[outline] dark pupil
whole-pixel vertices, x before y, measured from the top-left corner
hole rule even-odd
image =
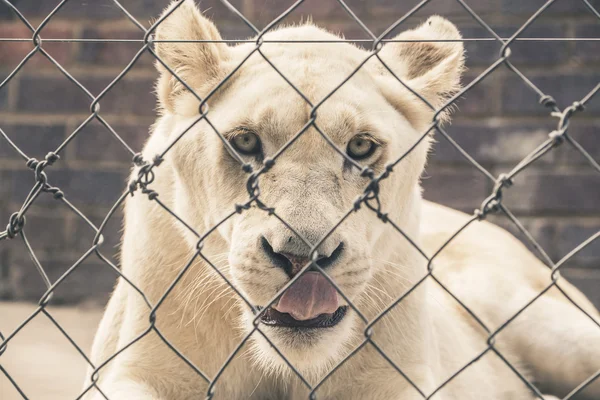
[[[362,152],[366,146],[366,141],[361,139],[357,139],[355,143],[355,145],[357,149],[358,152]]]
[[[250,143],[251,141],[251,140],[250,136],[246,134],[247,135],[243,135],[242,138],[243,141],[246,145]]]

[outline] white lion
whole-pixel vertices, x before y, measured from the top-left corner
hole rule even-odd
[[[354,204],[371,180],[353,164],[371,168],[376,177],[416,143],[434,118],[432,109],[399,82],[392,72],[436,108],[458,90],[465,53],[461,41],[396,42],[383,45],[378,58],[373,57],[328,98],[329,94],[367,58],[369,53],[350,44],[324,43],[339,38],[310,24],[280,29],[266,34],[259,53],[254,43],[226,46],[214,25],[203,17],[192,1],[187,0],[158,26],[156,53],[198,96],[205,97],[224,79],[228,80],[209,96],[208,119],[197,123],[168,151],[150,186],[161,202],[201,235],[216,227],[202,242],[201,254],[178,276],[197,250],[199,239],[189,228],[139,191],[126,202],[121,271],[156,305],[173,282],[177,282],[153,315],[140,293],[122,279],[118,284],[99,328],[93,348],[93,362],[99,366],[97,385],[109,399],[179,400],[204,398],[209,390],[214,399],[307,399],[312,388],[319,399],[421,399],[427,396],[439,400],[521,400],[537,398],[515,371],[547,392],[563,396],[600,369],[600,328],[553,287],[489,340],[489,334],[456,300],[462,301],[493,333],[550,284],[552,274],[511,235],[489,223],[474,221],[437,254],[432,263],[435,278],[449,289],[455,299],[427,274],[429,258],[468,221],[469,216],[422,200],[419,179],[426,162],[430,138],[423,139],[380,183],[377,193],[387,224],[363,203],[357,210]],[[161,64],[157,91],[162,112],[143,151],[144,160],[152,160],[199,118],[199,100]],[[441,17],[431,17],[420,27],[400,34],[399,39],[461,39],[455,26]],[[266,162],[271,168],[256,179],[260,193],[249,209],[237,205],[247,204],[249,175],[239,160],[257,172]],[[596,319],[599,313],[582,294],[562,278],[557,285]],[[311,247],[320,243],[313,255],[343,295],[319,271],[307,270],[283,295],[279,293],[297,273],[310,265]],[[239,346],[254,327],[252,306],[261,311],[254,334]],[[600,398],[600,385],[587,387],[590,398]],[[348,156],[348,160],[333,149],[316,127]],[[317,122],[294,140],[313,116]],[[92,387],[88,398],[105,398]],[[199,43],[177,43],[177,39],[206,40]],[[230,281],[249,304],[230,288],[223,277]],[[404,294],[409,293],[386,313],[380,314]],[[272,167],[269,160],[287,145]],[[274,66],[302,93],[295,91]],[[312,115],[312,107],[328,96]]]

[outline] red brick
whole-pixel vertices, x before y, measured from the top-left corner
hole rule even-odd
[[[598,132],[600,132],[600,121],[590,122],[575,118],[570,122],[568,133],[594,160],[600,161],[600,142],[598,139]],[[558,154],[559,159],[565,164],[574,165],[583,165],[592,168],[589,162],[576,147],[572,146],[567,142],[564,142],[559,148],[555,150]]]
[[[584,66],[586,62],[593,61],[597,62],[600,61],[600,47],[597,41],[581,41],[575,43],[575,52],[570,61],[575,65]],[[585,24],[578,24],[576,28],[576,38],[593,38],[598,39],[600,36],[600,25],[597,20],[591,23]]]
[[[514,0],[501,0],[501,11],[507,15],[520,15],[531,16],[541,8],[548,1],[544,0],[530,0],[526,1]],[[542,15],[556,14],[585,15],[589,12],[582,1],[556,1],[544,11]],[[592,0],[591,2],[596,8],[600,5],[597,0]]]
[[[545,93],[554,97],[559,107],[563,108],[570,105],[575,101],[579,101],[591,91],[600,81],[600,74],[594,73],[575,73],[565,74],[553,73],[535,74],[531,73],[526,75],[532,83]],[[503,109],[506,113],[548,115],[551,110],[539,104],[539,96],[520,77],[511,74],[503,83],[502,87],[503,91],[502,96]],[[600,96],[595,96],[588,103],[584,114],[600,110]]]
[[[0,42],[0,60],[11,69],[17,66],[35,47],[31,38],[33,34],[22,22],[18,22],[4,23],[0,24],[0,37],[9,38],[25,38],[30,40],[21,42]],[[50,42],[44,42],[43,38],[56,38],[65,39],[73,38],[72,28],[67,24],[55,24],[51,27],[47,27],[41,31],[42,44],[42,48],[48,52],[59,64],[66,65],[70,62],[74,49],[74,43]],[[49,68],[53,67],[53,63],[48,60],[45,56],[38,52],[28,60],[27,65],[30,66]]]
[[[558,232],[558,251],[561,258],[569,253],[591,237],[600,231],[600,221],[589,218],[587,221],[577,221],[561,226]],[[597,268],[600,263],[600,238],[598,238],[573,256],[568,263],[572,265],[587,266]]]
[[[92,100],[75,84],[63,76],[27,76],[21,78],[18,102],[18,110],[44,113],[89,113]],[[149,78],[131,78],[127,77],[116,83],[100,102],[101,112],[120,114],[132,114],[151,116],[155,115],[155,98],[153,94],[154,80]],[[80,78],[79,82],[95,96],[101,93],[113,78],[89,77],[91,78]]]
[[[99,302],[104,302],[108,297],[116,281],[117,275],[111,268],[99,260],[97,256],[93,254],[80,265],[57,286],[52,297],[52,304],[57,305],[78,303],[85,300],[93,299]],[[41,277],[31,260],[13,260],[10,264],[10,278],[13,288],[13,295],[16,300],[39,301],[47,289]],[[42,267],[53,284],[77,261],[77,254],[70,257],[63,257],[59,259],[40,259]]]
[[[502,84],[503,76],[496,70],[484,77],[461,96],[457,100],[455,104],[458,106],[457,113],[467,116],[477,115],[494,116],[498,115],[498,109],[497,88]],[[464,87],[466,87],[479,77],[479,74],[469,72],[463,76],[462,82]]]
[[[65,126],[61,124],[45,124],[41,125],[21,124],[4,124],[0,127],[17,147],[18,147],[30,157],[34,157],[39,159],[43,159],[47,153],[56,149],[65,140]],[[0,147],[0,157],[6,159],[23,160],[18,152],[11,146],[2,144]]]
[[[102,233],[105,241],[100,245],[100,250],[104,255],[110,259],[114,259],[118,254],[120,247],[122,232],[122,208],[119,209],[108,221]],[[84,221],[80,218],[76,217],[74,220],[74,230],[67,236],[66,241],[61,245],[67,247],[77,252],[84,252],[92,247],[96,232]],[[99,217],[95,223],[97,228],[100,228],[102,221]]]
[[[94,39],[94,41],[82,43],[77,59],[81,62],[85,64],[118,66],[125,67],[134,57],[143,46],[143,42],[99,42],[95,40],[107,39],[128,40],[142,40],[144,35],[141,31],[132,27],[134,29],[123,29],[101,28],[90,27],[85,29],[82,36],[86,39]],[[146,50],[146,54],[142,55],[136,63],[136,65],[143,65],[150,67],[155,59]]]
[[[517,176],[514,181],[514,186],[504,191],[504,202],[511,210],[541,213],[553,213],[563,215],[581,215],[587,213],[597,213],[599,209],[598,202],[600,195],[600,174],[593,171],[561,172],[549,170],[538,170],[531,167]]]
[[[556,127],[551,121],[536,124],[528,123],[515,123],[508,120],[500,122],[496,121],[480,123],[465,122],[460,113],[454,123],[445,129],[449,136],[470,155],[478,162],[488,166],[500,164],[514,165],[525,157],[548,138],[548,134]],[[432,163],[470,164],[454,146],[441,134],[436,133],[436,139],[430,159]],[[551,152],[538,161],[542,163],[551,163],[556,159],[555,152]]]
[[[480,204],[488,194],[488,182],[484,176],[470,168],[463,168],[459,169],[448,169],[433,171],[428,170],[422,182],[424,189],[424,197],[429,200],[441,203],[450,207],[471,213],[475,208],[479,208]]]
[[[568,268],[568,267],[561,270],[561,274],[571,283],[581,290],[596,307],[600,309],[600,290],[597,289],[600,287],[600,271],[596,270],[589,270],[574,268]]]
[[[391,0],[364,0],[367,4],[367,10],[376,15],[394,15],[398,19],[407,13],[421,2],[417,0],[401,1]],[[456,1],[431,1],[418,12],[414,15],[419,18],[424,15],[431,15],[435,14],[444,16],[449,15],[460,15],[469,16],[468,12]],[[475,12],[479,14],[495,12],[498,8],[496,0],[479,0],[475,1],[466,1],[469,7]]]
[[[70,145],[73,150],[74,159],[88,161],[92,166],[95,162],[102,161],[120,162],[126,167],[130,166],[132,161],[132,156],[109,130],[97,121],[93,121],[81,130]],[[144,126],[144,124],[130,125],[111,125],[114,130],[129,146],[136,153],[141,151],[143,144],[149,135],[149,126]]]

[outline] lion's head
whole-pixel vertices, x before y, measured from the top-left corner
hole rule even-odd
[[[175,212],[201,233],[219,225],[215,234],[228,245],[228,276],[250,303],[263,311],[260,328],[297,369],[318,370],[337,358],[362,325],[347,300],[360,307],[382,266],[379,261],[393,252],[412,251],[373,210],[355,203],[374,177],[380,176],[390,164],[409,152],[375,190],[383,213],[409,234],[417,233],[419,178],[425,165],[429,139],[425,133],[432,120],[447,118],[446,112],[434,113],[458,87],[463,65],[463,45],[457,41],[436,42],[435,39],[461,39],[456,27],[441,17],[432,17],[417,28],[398,35],[398,41],[380,46],[376,55],[347,43],[330,43],[340,38],[312,25],[281,28],[263,35],[260,42],[230,46],[215,41],[222,39],[214,25],[202,16],[192,1],[185,1],[167,16],[156,31],[156,51],[163,63],[157,63],[161,75],[157,87],[160,106],[174,140],[205,112],[207,117],[193,125],[169,152],[175,171]],[[253,336],[260,360],[274,366],[284,363],[268,343],[257,334]],[[241,323],[249,331],[255,316],[245,306]],[[312,257],[345,296],[309,263]],[[303,273],[284,295],[276,296],[302,269]],[[422,273],[424,265],[407,263],[406,268]],[[220,223],[238,204],[238,214]],[[177,43],[179,39],[206,41],[193,43]],[[202,99],[209,96],[203,107],[190,88]],[[255,199],[247,210],[243,207],[253,195]],[[190,246],[196,246],[197,238],[189,236]],[[267,169],[256,177],[253,173]],[[415,95],[403,83],[420,95]]]

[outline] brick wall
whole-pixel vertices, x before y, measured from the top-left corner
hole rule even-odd
[[[600,176],[579,153],[564,145],[542,158],[526,171],[505,194],[505,201],[555,261],[600,228]],[[503,66],[462,98],[452,126],[447,129],[454,139],[485,167],[497,174],[507,171],[545,139],[557,123],[523,82]],[[0,90],[0,126],[28,155],[40,158],[58,146],[89,114],[89,100],[52,65],[37,53],[17,76]],[[92,123],[75,138],[50,173],[51,183],[63,189],[70,200],[98,225],[123,190],[131,157],[99,123]],[[516,42],[512,47],[514,64],[543,91],[555,97],[561,108],[585,96],[600,80],[600,42],[553,41],[549,42]],[[42,196],[27,214],[27,236],[51,279],[57,279],[89,248],[94,233],[66,207],[48,196]],[[155,102],[151,90],[155,75],[150,54],[145,54],[127,75],[101,102],[102,115],[136,152],[140,150],[153,119]],[[424,179],[426,197],[471,213],[492,190],[492,185],[440,136]],[[139,50],[139,42],[103,42],[46,42],[43,47],[95,96],[107,86]],[[43,29],[41,38],[92,39],[140,39],[143,35],[110,0],[70,0]],[[3,241],[0,247],[0,298],[38,300],[45,289],[20,240]],[[554,3],[525,33],[524,37],[600,37],[600,21],[577,0]],[[32,173],[6,142],[0,139],[0,221],[4,221],[19,208],[34,182]],[[54,294],[56,302],[75,302],[91,299],[105,299],[116,275],[93,257],[82,263]],[[502,36],[509,36],[545,2],[540,0],[471,0],[466,2]],[[355,39],[369,38],[334,0],[307,0],[285,22],[299,21],[311,16],[316,23]],[[573,258],[563,272],[600,306],[600,240]],[[414,1],[370,0],[345,1],[374,33],[380,33],[418,2]],[[414,26],[431,14],[443,14],[457,24],[466,38],[491,37],[455,0],[433,0],[402,26]],[[585,112],[572,119],[570,132],[596,159],[600,159],[600,96],[593,98]],[[293,2],[278,0],[236,0],[230,2],[261,29]],[[200,5],[214,18],[226,39],[247,38],[253,33],[217,0],[204,0]],[[469,82],[495,60],[501,47],[493,41],[467,42],[469,70],[464,81]],[[2,81],[33,47],[30,42],[0,41],[0,81]],[[166,4],[167,0],[123,0],[119,1],[143,24],[155,17]],[[36,27],[60,0],[12,0]],[[32,36],[4,4],[0,4],[0,38],[22,38]],[[116,255],[120,228],[119,214],[108,223],[104,253]],[[514,231],[508,220],[497,217],[494,221]],[[600,10],[600,0],[590,3]]]

